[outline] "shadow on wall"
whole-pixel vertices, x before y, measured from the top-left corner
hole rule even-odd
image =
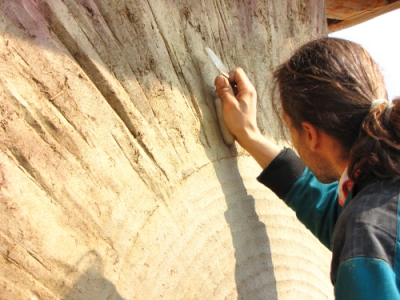
[[[239,171],[236,146],[232,146],[220,145],[220,147],[230,147],[231,157],[224,159],[223,165],[218,161],[213,160],[210,153],[211,149],[205,147],[205,152],[210,158],[225,198],[227,209],[224,215],[230,229],[235,256],[235,280],[237,292],[237,299],[259,299],[278,300],[276,281],[271,253],[270,244],[266,229],[266,225],[260,221],[255,208],[255,200],[253,196],[248,194]],[[214,93],[212,90],[208,98],[212,101]],[[215,126],[219,126],[216,120]]]
[[[87,270],[79,276],[72,287],[61,299],[64,300],[114,300],[123,300],[116,289],[115,285],[103,276],[103,272],[104,266],[100,254],[95,251],[90,251],[80,259],[76,265],[77,270],[83,268]]]

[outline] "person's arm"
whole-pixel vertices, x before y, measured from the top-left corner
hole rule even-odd
[[[295,154],[293,150],[286,148],[280,153],[260,175],[257,180],[269,188],[290,207],[296,212],[296,216],[328,249],[332,249],[333,230],[339,214],[342,208],[339,205],[337,199],[337,183],[327,184],[323,184],[318,181],[314,175],[304,164],[299,157]]]
[[[258,163],[264,170],[270,163],[280,152],[282,149],[264,137],[261,133],[257,125],[256,115],[257,93],[244,71],[240,68],[237,68],[230,73],[230,80],[236,82],[238,92],[235,96],[227,78],[223,76],[218,76],[215,80],[216,89],[219,95],[222,100],[223,106],[224,119],[227,126],[231,133],[235,136],[237,141]]]
[[[264,170],[257,179],[269,188],[287,203],[291,208],[295,210],[298,218],[324,245],[330,249],[333,229],[337,216],[337,202],[335,201],[337,184],[327,185],[318,182],[312,173],[306,167],[299,157],[290,149],[282,149],[262,136],[256,121],[256,105],[257,95],[255,89],[242,69],[238,68],[230,73],[230,80],[236,82],[238,92],[235,96],[228,80],[222,76],[218,76],[215,80],[216,89],[223,102],[224,119],[228,128],[235,136],[237,141],[258,163]]]
[[[396,284],[397,280],[396,275],[386,261],[381,259],[365,257],[356,257],[344,261],[339,266],[337,278],[335,285],[335,300],[343,300],[350,299],[355,300],[396,299],[400,299],[400,296],[398,288]]]

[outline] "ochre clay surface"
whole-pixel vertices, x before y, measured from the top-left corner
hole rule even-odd
[[[323,0],[280,1],[228,1],[54,0],[2,0],[0,7],[0,299],[332,299],[332,287],[329,280],[330,253],[298,222],[293,212],[255,179],[262,169],[238,146],[227,147],[221,139],[213,99],[213,82],[218,73],[204,51],[205,46],[212,48],[229,67],[240,66],[244,68],[259,92],[259,124],[265,134],[279,141],[278,124],[274,118],[269,100],[271,71],[299,45],[326,33]]]

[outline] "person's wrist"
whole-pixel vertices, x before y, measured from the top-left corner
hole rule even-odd
[[[259,130],[249,132],[245,140],[238,140],[239,144],[258,162],[262,169],[265,169],[276,156],[281,152],[281,148],[277,145],[266,138],[262,134]]]
[[[264,138],[259,129],[255,128],[256,129],[245,131],[245,132],[242,136],[238,137],[237,138],[238,141],[242,148],[246,150],[247,152],[251,152],[251,149],[256,149]]]

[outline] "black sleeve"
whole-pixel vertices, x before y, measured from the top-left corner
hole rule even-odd
[[[258,181],[266,186],[274,192],[278,197],[282,199],[287,193],[302,174],[306,167],[302,160],[300,158],[292,149],[288,148],[284,148],[274,159],[263,171],[257,178]]]

